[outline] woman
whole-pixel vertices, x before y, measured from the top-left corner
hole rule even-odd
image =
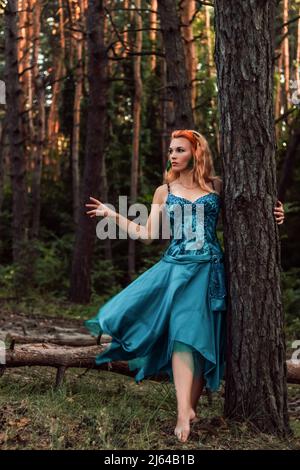
[[[213,162],[207,141],[200,133],[190,130],[177,130],[172,133],[165,182],[155,190],[150,214],[145,226],[138,225],[91,197],[92,203],[85,205],[91,208],[87,213],[91,218],[100,215],[113,220],[125,231],[147,244],[157,238],[162,222],[167,220],[171,240],[161,259],[100,308],[96,316],[84,323],[92,334],[98,335],[104,332],[113,337],[110,346],[95,359],[97,364],[119,360],[127,360],[130,370],[139,370],[135,376],[136,383],[145,377],[166,372],[175,386],[177,402],[177,422],[174,433],[181,442],[186,442],[190,432],[190,423],[198,420],[196,415],[197,405],[204,386],[211,391],[217,391],[225,369],[226,317],[226,305],[227,299],[223,252],[216,235],[216,227],[221,205],[222,182],[214,173]],[[278,225],[284,222],[283,205],[273,210]]]

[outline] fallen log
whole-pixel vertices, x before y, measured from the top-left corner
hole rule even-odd
[[[137,372],[129,370],[128,361],[117,361],[105,363],[98,366],[95,363],[95,357],[110,345],[110,343],[96,345],[84,347],[78,347],[64,346],[47,343],[41,343],[21,345],[17,346],[12,342],[12,347],[5,350],[5,364],[0,365],[0,376],[4,373],[5,369],[10,368],[26,366],[44,366],[57,368],[56,382],[55,387],[61,386],[67,368],[72,367],[90,369],[106,370],[127,376],[134,377]],[[296,384],[300,384],[300,360],[296,361],[287,360],[287,382]],[[162,374],[151,377],[152,380],[160,382],[168,378],[167,374]]]
[[[60,336],[51,336],[53,337],[45,336],[44,337],[38,336],[25,335],[11,334],[7,334],[6,338],[10,343],[15,342],[13,343],[17,344],[50,343],[65,346],[80,347],[84,347],[91,346],[99,344],[98,338],[86,335],[85,338],[82,334],[82,337]],[[110,343],[111,339],[111,336],[102,334],[101,338],[100,343]]]
[[[300,384],[300,360],[288,360],[286,361],[287,367],[287,380],[289,383]]]
[[[95,357],[110,345],[107,342],[106,347],[102,345],[83,347],[77,347],[61,346],[53,344],[40,343],[38,344],[29,344],[17,346],[15,344],[13,349],[7,349],[5,352],[5,364],[0,365],[0,375],[2,375],[6,369],[10,368],[26,366],[44,366],[57,368],[56,380],[55,387],[59,387],[62,383],[67,368],[72,367],[90,369],[108,370],[120,374],[132,377],[136,376],[136,372],[129,370],[128,361],[118,361],[110,362],[99,365],[95,364]],[[160,374],[162,375],[153,376],[153,380],[160,382],[166,379],[167,374]]]

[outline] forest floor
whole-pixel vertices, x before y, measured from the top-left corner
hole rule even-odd
[[[83,369],[68,369],[63,385],[58,389],[54,389],[56,369],[49,367],[23,367],[7,370],[0,379],[0,449],[104,449],[108,450],[125,449],[143,449],[148,450],[163,449],[244,450],[249,449],[300,450],[300,386],[288,384],[290,425],[293,431],[293,436],[285,439],[259,432],[250,422],[241,424],[233,423],[223,417],[224,383],[219,391],[212,394],[212,404],[209,405],[206,394],[201,397],[198,408],[200,422],[192,425],[189,440],[185,443],[179,443],[173,432],[176,424],[176,399],[174,387],[171,383],[146,380],[137,385],[133,378],[106,371],[91,370],[83,374]],[[9,330],[35,334],[42,328],[47,327],[50,332],[54,325],[59,326],[62,330],[81,329],[82,319],[91,317],[97,310],[99,299],[95,299],[95,304],[87,307],[56,301],[45,296],[36,301],[17,302],[13,299],[0,301],[0,330],[6,334]]]

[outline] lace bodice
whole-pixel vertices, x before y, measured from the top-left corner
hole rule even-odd
[[[216,227],[221,205],[221,199],[218,193],[209,193],[198,198],[193,202],[183,197],[177,196],[171,193],[168,185],[168,196],[165,205],[165,213],[169,226],[170,242],[165,252],[167,255],[188,254],[222,254],[223,252],[216,234]]]

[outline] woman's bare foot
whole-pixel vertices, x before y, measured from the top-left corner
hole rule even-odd
[[[195,412],[192,408],[189,413],[182,414],[178,414],[177,423],[174,432],[180,442],[186,442],[190,433],[190,422],[195,422],[196,414]]]

